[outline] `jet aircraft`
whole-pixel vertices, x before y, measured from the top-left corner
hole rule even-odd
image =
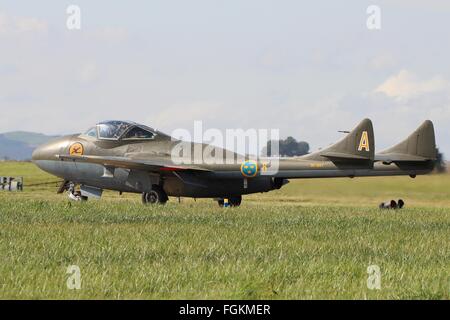
[[[137,123],[125,121],[109,121],[101,122],[84,133],[64,136],[39,147],[34,151],[32,158],[34,163],[43,170],[63,179],[59,194],[69,189],[69,196],[74,199],[100,198],[104,189],[122,192],[140,193],[144,204],[165,204],[170,197],[214,198],[222,207],[226,198],[231,206],[240,206],[243,195],[270,191],[282,188],[290,179],[408,175],[413,178],[417,175],[427,174],[433,170],[437,154],[434,129],[432,122],[428,120],[403,141],[392,147],[376,154],[373,127],[371,120],[365,119],[337,143],[316,152],[298,157],[273,159],[268,157],[252,159],[224,149],[220,149],[225,157],[234,159],[233,163],[202,160],[201,162],[181,163],[173,157],[173,149],[181,142],[161,132]],[[199,147],[203,150],[211,146],[204,144],[188,143],[192,149]],[[274,165],[277,160],[277,169],[271,171]],[[78,194],[73,186],[80,186]]]

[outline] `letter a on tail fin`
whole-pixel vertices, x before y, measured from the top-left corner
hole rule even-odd
[[[365,160],[374,161],[374,132],[372,123],[370,119],[364,119],[349,133],[342,139],[336,143],[325,149],[309,155],[303,158],[313,160],[330,160],[334,161],[355,160]]]
[[[369,151],[370,151],[370,141],[368,136],[368,132],[366,131],[362,131],[361,139],[360,140],[359,144],[358,151],[364,151],[362,150]]]

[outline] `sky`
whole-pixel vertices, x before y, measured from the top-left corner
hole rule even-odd
[[[450,9],[450,2],[437,0],[342,1],[256,0],[211,0],[119,1],[93,0],[51,1],[0,0],[0,132],[21,130],[55,134],[80,132],[100,121],[110,119],[125,119],[140,122],[168,133],[180,128],[192,130],[194,120],[203,120],[203,128],[234,129],[279,129],[282,137],[290,136],[309,142],[313,150],[326,146],[340,138],[339,130],[349,130],[366,117],[373,120],[378,151],[400,141],[428,118],[435,123],[437,143],[441,150],[450,156]],[[68,30],[66,23],[69,15],[66,11],[70,5],[77,5],[81,11],[81,30]],[[366,10],[371,4],[380,7],[380,29],[369,29],[366,22],[370,15]]]

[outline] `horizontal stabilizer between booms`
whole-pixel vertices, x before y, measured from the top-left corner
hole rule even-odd
[[[426,120],[423,124],[404,140],[392,147],[378,153],[375,157],[375,161],[392,162],[419,162],[423,161],[436,160],[437,154],[434,128],[433,124],[430,120]]]
[[[323,152],[322,151],[321,156],[329,158],[343,159],[356,160],[371,160],[365,157],[353,154],[349,154],[337,152],[332,152],[332,151],[330,152]]]

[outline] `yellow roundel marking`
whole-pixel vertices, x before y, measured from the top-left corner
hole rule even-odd
[[[258,166],[257,162],[252,160],[250,160],[243,162],[241,165],[241,173],[246,177],[255,177],[258,171]]]
[[[69,154],[72,155],[79,156],[83,155],[84,149],[83,145],[80,143],[75,143],[71,145],[69,149]]]

